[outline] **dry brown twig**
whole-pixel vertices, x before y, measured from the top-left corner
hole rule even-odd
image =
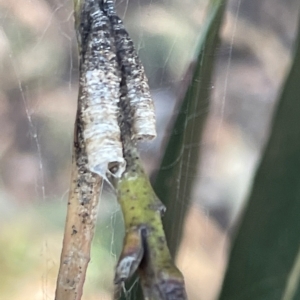
[[[76,141],[78,137],[82,136],[81,129],[77,122],[77,129],[75,132],[76,139],[74,145],[72,169],[72,175],[71,187],[69,197],[62,252],[59,272],[55,297],[56,300],[79,300],[81,299],[85,276],[90,257],[90,251],[97,215],[97,211],[102,179],[98,176],[90,172],[86,167],[86,163],[83,158],[86,157],[84,148]]]

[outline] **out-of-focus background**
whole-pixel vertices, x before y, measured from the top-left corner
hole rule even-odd
[[[77,49],[73,26],[72,0],[0,0],[0,270],[0,300],[26,300],[53,299],[60,255],[70,178],[71,150],[77,98],[78,78]],[[298,0],[229,0],[222,32],[222,43],[217,54],[214,81],[211,87],[212,97],[211,107],[203,107],[203,111],[210,111],[203,141],[199,146],[201,161],[193,194],[192,204],[188,212],[182,244],[178,253],[177,262],[185,277],[190,300],[196,299],[213,300],[217,297],[226,263],[228,247],[238,222],[252,177],[268,134],[269,123],[276,100],[290,63],[300,4]],[[146,69],[156,106],[159,133],[155,142],[141,146],[142,155],[149,174],[154,174],[158,166],[170,128],[170,121],[183,94],[186,70],[194,57],[195,49],[208,1],[204,0],[173,1],[131,0],[117,2],[117,9],[133,39]],[[122,243],[122,221],[118,205],[108,188],[101,199],[97,229],[83,299],[109,299],[112,288],[113,269]]]

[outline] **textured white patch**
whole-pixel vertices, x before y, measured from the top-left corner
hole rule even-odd
[[[118,264],[116,270],[116,274],[118,274],[118,278],[121,279],[119,280],[126,279],[131,275],[132,271],[132,267],[136,262],[136,257],[129,256],[125,256]]]
[[[82,89],[82,96],[80,100],[83,125],[83,135],[85,140],[88,159],[88,168],[93,172],[98,174],[106,179],[107,174],[111,172],[110,168],[113,167],[113,175],[117,177],[121,176],[125,169],[125,161],[123,157],[122,144],[120,140],[120,130],[118,122],[119,109],[118,104],[120,96],[120,84],[121,80],[120,73],[115,52],[114,40],[111,34],[111,29],[109,20],[100,9],[91,13],[92,20],[91,31],[88,38],[88,44],[84,58],[82,69],[81,83]]]
[[[113,0],[104,0],[104,10],[107,14],[110,20],[116,43],[117,55],[122,71],[122,76],[126,83],[127,89],[127,97],[130,103],[133,118],[132,131],[132,138],[142,140],[146,139],[148,140],[156,137],[156,127],[154,106],[144,68],[138,56],[133,43],[123,24],[122,20],[117,15],[115,9]]]

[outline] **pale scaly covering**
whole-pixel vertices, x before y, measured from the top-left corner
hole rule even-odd
[[[123,157],[122,146],[120,139],[120,130],[118,122],[118,117],[119,111],[118,104],[120,96],[120,83],[121,79],[116,54],[115,43],[111,33],[111,29],[110,20],[104,14],[99,6],[94,5],[90,15],[91,19],[91,26],[89,34],[87,38],[88,43],[84,55],[84,60],[82,66],[82,75],[81,79],[82,95],[80,99],[81,111],[84,129],[83,133],[86,144],[86,149],[88,157],[88,166],[91,171],[96,173],[106,179],[107,173],[115,176],[120,177],[125,169],[125,161]]]
[[[127,87],[127,97],[130,103],[133,118],[132,131],[132,138],[140,140],[148,140],[156,137],[156,130],[155,113],[153,101],[151,97],[148,81],[141,61],[138,56],[133,43],[121,20],[116,13],[113,0],[103,0],[103,9],[110,19],[117,49],[117,56],[123,78],[125,79]]]

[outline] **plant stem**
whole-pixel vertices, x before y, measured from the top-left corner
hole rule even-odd
[[[124,157],[126,161],[126,169],[120,180],[117,181],[116,187],[118,194],[118,200],[122,209],[126,234],[125,235],[123,249],[118,263],[116,268],[115,283],[120,284],[130,277],[137,270],[140,278],[144,296],[148,300],[166,300],[171,299],[182,300],[187,299],[182,275],[173,263],[167,244],[161,218],[166,208],[157,197],[143,168],[138,153],[135,139],[132,139],[131,129],[134,117],[127,95],[125,80],[123,78],[121,92],[120,109],[122,113],[120,123]]]
[[[87,159],[84,142],[82,135],[82,128],[80,119],[77,117],[75,128],[73,151],[73,157],[71,181],[71,186],[69,196],[67,214],[61,258],[56,290],[55,300],[80,300],[82,295],[83,286],[85,279],[87,267],[90,260],[90,252],[97,216],[97,210],[102,181],[101,177],[90,172],[87,167]]]

